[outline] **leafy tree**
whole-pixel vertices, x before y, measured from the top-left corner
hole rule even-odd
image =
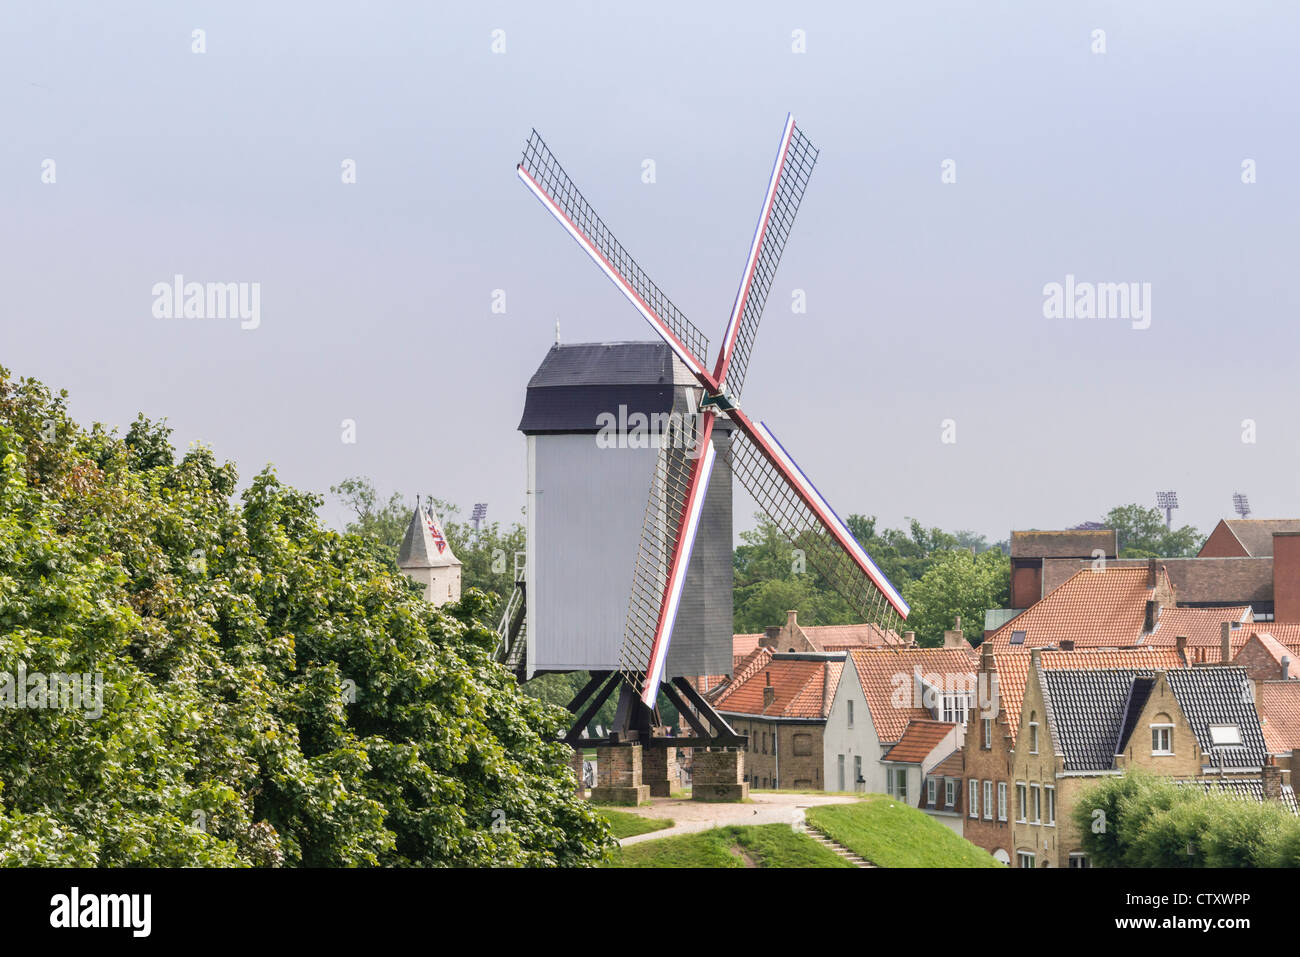
[[[1009,601],[1010,577],[1010,561],[998,550],[987,550],[976,555],[961,549],[937,554],[932,565],[919,579],[904,583],[902,591],[911,608],[907,623],[908,628],[916,632],[918,643],[924,646],[942,645],[944,631],[953,628],[955,619],[960,616],[965,635],[981,635],[985,610],[1007,606]]]
[[[1103,526],[1116,530],[1118,537],[1119,556],[1123,558],[1174,557],[1194,557],[1199,549],[1204,537],[1192,525],[1174,529],[1168,529],[1159,510],[1134,504],[1112,508],[1102,521]]]
[[[236,470],[197,445],[177,460],[165,426],[139,418],[122,439],[98,426],[82,430],[66,415],[65,396],[0,369],[0,671],[102,674],[102,714],[92,707],[20,707],[0,709],[0,864],[123,866],[573,865],[597,862],[609,844],[608,828],[573,794],[567,747],[556,741],[568,715],[527,696],[491,658],[494,636],[479,623],[488,598],[472,589],[460,603],[438,609],[420,600],[413,586],[375,555],[373,539],[327,531],[316,516],[319,498],[282,485],[268,467],[235,502]]]

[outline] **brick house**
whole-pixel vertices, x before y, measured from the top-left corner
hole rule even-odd
[[[711,702],[739,734],[749,735],[745,756],[745,766],[750,788],[811,790],[823,788],[823,741],[827,715],[844,667],[845,653],[798,652],[785,654],[763,646],[746,658],[734,676]]]
[[[1043,567],[1046,560],[1053,559],[1086,560],[1090,562],[1099,557],[1114,559],[1118,552],[1117,533],[1112,530],[1077,529],[1060,531],[1012,531],[1010,543],[1011,574],[1010,599],[1012,609],[1026,609],[1039,600],[1045,592],[1043,585]]]
[[[1014,867],[1087,867],[1081,837],[1071,815],[1080,796],[1100,779],[1139,767],[1160,775],[1209,787],[1221,787],[1253,799],[1274,798],[1296,811],[1295,793],[1282,783],[1280,769],[1270,761],[1245,670],[1234,666],[1184,667],[1169,670],[1136,668],[1093,669],[1043,668],[1044,652],[1033,650],[1012,765],[1009,814]]]

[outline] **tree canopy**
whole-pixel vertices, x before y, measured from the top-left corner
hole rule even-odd
[[[0,672],[102,674],[102,714],[35,698],[0,709],[0,864],[189,866],[362,865],[569,865],[596,862],[609,844],[607,827],[573,792],[568,747],[557,741],[568,714],[521,693],[514,679],[490,659],[495,637],[481,623],[489,599],[473,589],[457,604],[436,609],[362,537],[328,531],[317,518],[318,497],[284,486],[267,467],[235,501],[236,469],[199,445],[177,458],[165,424],[138,418],[124,437],[71,421],[65,396],[0,368]]]

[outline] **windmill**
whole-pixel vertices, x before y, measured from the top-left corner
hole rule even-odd
[[[708,364],[708,340],[652,281],[601,220],[534,129],[516,171],[519,178],[657,332],[704,393],[694,422],[676,432],[672,423],[660,446],[641,534],[616,676],[623,686],[616,725],[635,726],[628,714],[639,705],[643,717],[653,708],[661,687],[676,704],[679,700],[664,679],[664,665],[678,614],[687,570],[698,533],[705,494],[719,454],[711,438],[722,417],[733,437],[723,454],[730,469],[771,520],[862,619],[894,632],[908,613],[908,605],[768,427],[742,411],[740,397],[763,308],[818,153],[788,115],[738,289],[714,364]],[[681,677],[672,680],[697,709],[704,704]],[[574,703],[594,691],[595,678]],[[584,710],[577,727],[591,719]],[[593,715],[601,700],[588,707]]]

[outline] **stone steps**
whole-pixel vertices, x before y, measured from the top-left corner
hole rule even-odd
[[[856,866],[862,868],[872,868],[876,866],[837,842],[821,831],[812,824],[808,822],[806,832],[808,836]]]

